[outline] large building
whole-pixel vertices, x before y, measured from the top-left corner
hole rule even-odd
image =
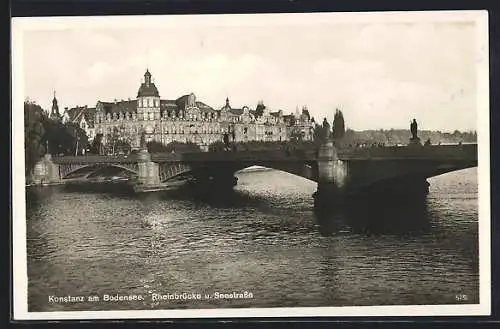
[[[197,100],[194,93],[182,96],[174,100],[162,99],[149,71],[145,70],[144,80],[140,86],[136,98],[122,101],[106,102],[98,101],[95,108],[81,107],[66,109],[63,115],[63,122],[71,121],[78,124],[87,131],[90,139],[94,138],[97,134],[102,134],[104,143],[116,138],[125,140],[135,149],[140,147],[141,135],[145,135],[146,142],[155,141],[165,144],[172,142],[189,142],[194,143],[206,150],[210,144],[222,140],[225,133],[231,135],[230,140],[237,142],[258,141],[289,141],[298,131],[302,140],[312,140],[313,123],[306,108],[302,109],[302,114],[284,116],[282,110],[271,112],[261,103],[253,110],[246,106],[239,108],[233,108],[228,98],[221,108],[215,109],[202,102]]]

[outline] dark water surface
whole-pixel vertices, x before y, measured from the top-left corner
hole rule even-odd
[[[315,213],[311,196],[316,189],[316,183],[278,171],[239,173],[239,182],[233,193],[222,194],[215,190],[209,198],[198,198],[184,191],[138,195],[73,191],[64,186],[32,189],[27,193],[28,311],[98,310],[243,307],[397,305],[479,303],[477,169],[469,169],[431,178],[431,192],[425,202],[378,207],[364,204],[325,213]],[[201,295],[201,299],[152,300],[153,294],[171,295],[174,299],[176,294],[192,293]],[[102,301],[105,295],[142,295],[143,301]],[[253,298],[214,298],[215,292],[230,293],[234,291]],[[69,296],[85,296],[85,302],[55,301],[54,297]],[[88,295],[101,297],[99,301],[87,301]]]

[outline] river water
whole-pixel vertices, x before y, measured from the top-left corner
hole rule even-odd
[[[28,307],[30,312],[39,311],[211,308],[300,306],[304,307],[339,306],[479,303],[477,170],[472,168],[429,179],[431,191],[426,200],[403,205],[387,200],[391,207],[359,205],[337,211],[315,212],[311,195],[316,191],[316,183],[278,171],[240,172],[238,184],[232,192],[221,194],[215,191],[209,196],[201,197],[185,191],[175,191],[142,195],[73,190],[63,186],[30,189],[27,194]],[[139,300],[103,301],[104,295],[133,295]],[[67,296],[83,296],[84,302],[61,298]],[[216,298],[216,293],[227,293],[221,298]],[[156,294],[168,297],[159,301]],[[87,296],[96,296],[100,299],[89,300]]]

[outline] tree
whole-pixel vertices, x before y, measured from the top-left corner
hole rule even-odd
[[[304,136],[302,131],[301,130],[297,128],[293,128],[291,132],[290,139],[292,141],[302,141]]]
[[[44,137],[45,135],[45,130],[43,122],[48,119],[40,106],[28,100],[28,101],[24,103],[24,126],[25,148],[25,174],[28,175],[34,167],[36,163],[43,155],[46,151],[46,146]]]
[[[46,131],[45,136],[45,140],[48,145],[49,153],[53,154],[74,155],[77,145],[80,150],[87,146],[88,138],[84,130],[72,123],[64,124],[58,121],[48,119],[44,121],[44,126]]]
[[[209,145],[208,150],[210,152],[220,152],[225,150],[226,148],[226,144],[221,141],[216,141]]]
[[[115,126],[113,128],[111,133],[107,135],[107,142],[105,147],[106,149],[106,153],[116,154],[117,153],[121,154],[124,153],[130,153],[131,149],[131,145],[129,139],[123,135],[120,128]]]
[[[65,129],[66,129],[71,140],[71,143],[74,144],[72,148],[74,150],[76,150],[71,153],[73,154],[82,154],[82,150],[86,149],[88,145],[88,137],[84,129],[81,128],[78,124],[72,123],[69,123],[65,124]]]
[[[103,135],[102,133],[98,133],[94,138],[94,139],[90,148],[90,152],[94,154],[101,154],[102,152],[103,142],[102,144]]]
[[[325,136],[324,131],[322,126],[316,123],[313,130],[313,142],[314,140],[315,144],[320,145],[324,143],[326,139]]]
[[[155,141],[151,141],[147,143],[147,149],[149,153],[159,153],[168,152],[168,151],[167,147],[163,144],[159,142]]]
[[[264,110],[266,107],[263,103],[263,101],[259,101],[256,108],[255,113],[255,117],[259,117],[263,115],[264,111]]]
[[[335,139],[341,139],[345,134],[345,127],[344,118],[342,112],[338,109],[336,109],[334,117],[334,119],[332,127],[333,131],[332,131],[334,140]]]
[[[201,151],[200,147],[197,144],[189,142],[185,143],[175,141],[170,143],[165,146],[166,152],[184,153],[199,152]]]

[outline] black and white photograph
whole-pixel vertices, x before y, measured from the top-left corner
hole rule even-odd
[[[490,314],[490,192],[488,16],[486,11],[400,12],[36,17],[12,18],[13,295],[15,320],[357,316],[437,316]]]

